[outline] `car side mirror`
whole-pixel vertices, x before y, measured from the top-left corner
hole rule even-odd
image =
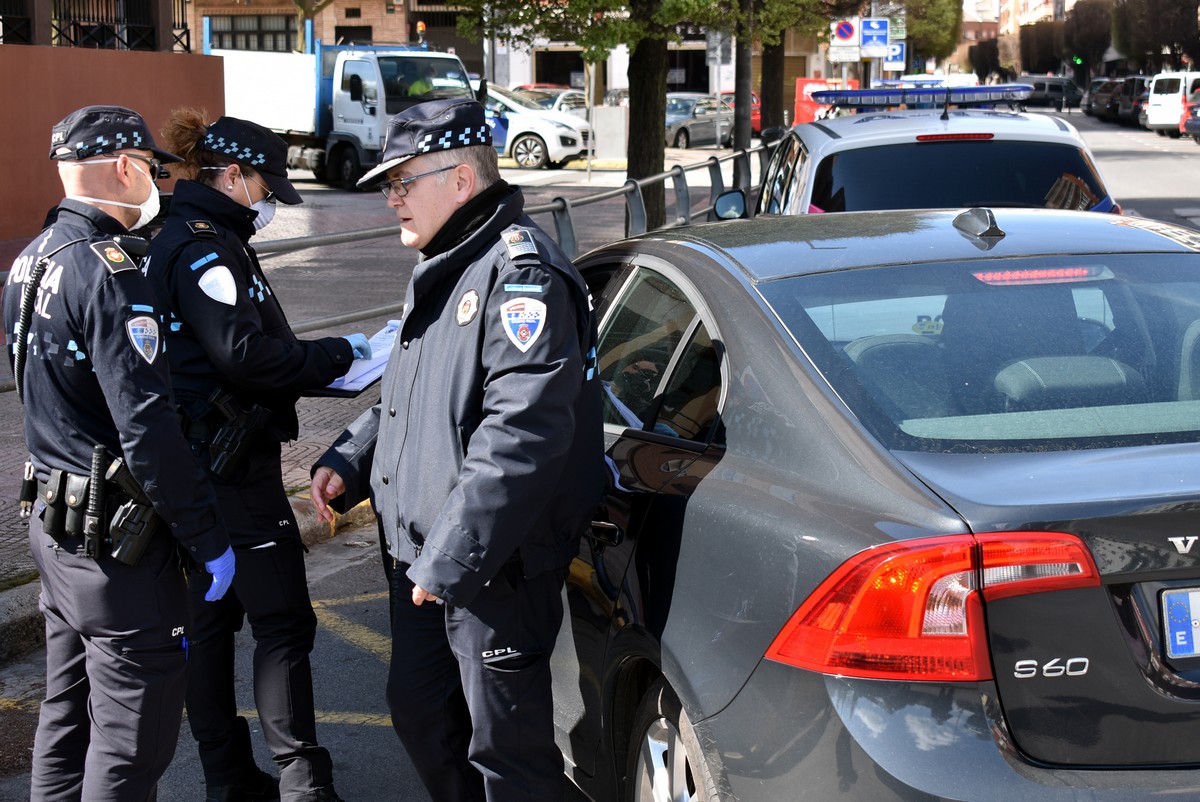
[[[357,75],[351,75],[349,88],[350,92],[350,98],[352,101],[361,102],[363,99],[363,89],[361,76]]]
[[[787,131],[787,128],[780,126],[775,126],[761,130],[760,138],[762,143],[767,144],[774,142],[783,138]]]
[[[741,190],[735,189],[723,193],[716,198],[713,209],[713,216],[720,220],[742,219],[746,217],[747,207],[745,196]]]

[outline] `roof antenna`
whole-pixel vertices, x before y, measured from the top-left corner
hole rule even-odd
[[[948,82],[945,87],[946,91],[945,100],[943,111],[940,119],[944,121],[949,121],[949,116],[948,112],[951,99],[951,87]]]

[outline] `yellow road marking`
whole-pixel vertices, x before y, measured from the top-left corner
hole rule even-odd
[[[385,599],[389,596],[387,591],[376,592],[359,594],[352,596],[336,599],[314,600],[311,603],[314,608],[319,608],[332,607],[352,603],[373,601],[381,599]]]
[[[0,698],[0,713],[7,712],[19,712],[23,711],[28,712],[37,712],[40,706],[40,701],[34,700],[27,700],[4,698]]]
[[[373,654],[385,663],[391,659],[391,638],[387,635],[381,635],[369,627],[365,627],[329,609],[336,604],[343,604],[352,601],[371,600],[387,593],[371,593],[347,599],[313,601],[312,608],[317,615],[317,620],[324,629],[352,645],[357,646],[363,651]]]
[[[322,711],[316,711],[316,720],[318,724],[363,726],[377,726],[391,728],[391,721],[389,713],[369,713]],[[239,710],[238,715],[250,720],[258,718],[256,708]]]

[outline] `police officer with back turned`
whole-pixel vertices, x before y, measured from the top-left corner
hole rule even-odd
[[[161,162],[178,162],[178,157],[159,149],[140,114],[118,106],[87,106],[52,127],[50,154],[67,195],[51,214],[51,223],[14,261],[3,298],[4,322],[17,387],[25,408],[25,437],[31,456],[22,493],[22,511],[30,509],[29,539],[42,584],[40,600],[46,627],[46,693],[34,742],[31,800],[143,801],[155,799],[157,782],[173,757],[182,716],[186,675],[188,606],[185,567],[194,562],[213,576],[208,601],[220,599],[233,579],[235,560],[211,485],[191,455],[172,402],[157,299],[137,265],[148,244],[128,231],[144,226],[157,213]]]

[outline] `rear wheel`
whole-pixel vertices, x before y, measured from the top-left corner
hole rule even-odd
[[[512,145],[512,156],[521,168],[532,169],[540,169],[548,164],[548,157],[546,145],[540,137],[530,134],[526,134],[519,137]]]
[[[363,174],[357,155],[353,148],[344,147],[337,151],[333,158],[333,163],[329,175],[330,182],[349,190],[356,190],[356,183]]]
[[[676,148],[687,149],[689,145],[690,138],[687,129],[680,129],[675,136],[674,145]]]
[[[713,775],[700,750],[696,736],[675,693],[660,679],[644,697],[635,717],[630,745],[625,799],[629,802],[722,802]]]

